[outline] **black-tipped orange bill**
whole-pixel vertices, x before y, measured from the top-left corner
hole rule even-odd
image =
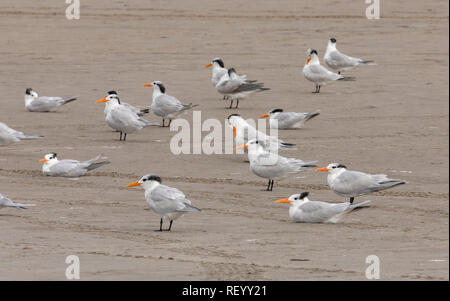
[[[212,64],[210,63],[206,65],[205,64],[205,68],[208,68],[212,66]]]
[[[136,181],[136,182],[131,183],[125,186],[127,188],[131,187],[140,186],[141,184],[140,183]]]
[[[307,63],[308,65],[311,60],[310,56],[307,60],[307,61],[306,65]]]
[[[152,84],[150,83],[146,83],[142,85],[145,87],[152,87]]]
[[[264,114],[264,115],[259,116],[259,120],[260,119],[268,118],[270,116],[268,114]]]
[[[320,171],[325,172],[329,170],[327,167],[324,167],[316,169],[316,171]]]
[[[237,145],[234,149],[236,150],[239,149],[247,149],[248,147],[245,143],[244,145],[238,146]]]
[[[49,161],[45,158],[42,158],[41,160],[40,158],[40,162],[47,162]]]
[[[99,100],[97,100],[96,103],[108,102],[109,101],[105,98]]]
[[[277,203],[292,203],[292,201],[287,198],[283,198],[285,199],[280,199],[273,202]]]
[[[233,126],[233,133],[236,138],[237,135],[237,131],[235,126]]]

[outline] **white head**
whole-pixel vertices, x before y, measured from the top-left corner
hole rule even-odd
[[[142,86],[147,87],[153,87],[154,89],[153,95],[156,96],[160,94],[164,94],[166,91],[166,89],[164,85],[161,81],[154,81],[150,83],[146,83]]]
[[[140,180],[129,184],[124,187],[127,187],[142,186],[145,190],[150,189],[152,189],[161,184],[162,181],[160,177],[156,175],[152,174],[146,174],[148,175],[144,175]]]
[[[339,174],[344,171],[346,170],[346,166],[342,164],[338,163],[331,163],[325,167],[323,167],[315,170],[317,171],[328,172],[331,174]]]
[[[337,40],[334,38],[330,38],[328,42],[328,47],[331,47],[335,49],[336,48],[336,44]]]
[[[107,96],[104,98],[96,101],[96,103],[106,103],[110,105],[113,104],[121,104],[120,99],[115,91],[109,91]]]
[[[267,152],[266,151],[266,144],[261,140],[255,139],[251,139],[253,140],[249,140],[246,144],[239,146],[235,147],[235,149],[240,149],[245,148],[243,149],[248,149],[249,154],[256,155]]]
[[[306,201],[308,201],[310,200],[306,197],[309,195],[309,192],[304,192],[300,194],[294,194],[292,195],[288,198],[280,199],[273,202],[278,203],[288,203],[292,205],[290,206],[294,206],[294,207],[299,205]]]
[[[56,153],[50,153],[48,154],[47,154],[39,161],[45,164],[43,165],[52,165],[58,162],[57,155]]]
[[[220,58],[214,58],[209,64],[205,65],[205,68],[213,67],[213,72],[214,70],[215,69],[222,69],[224,68],[224,64],[222,59]]]
[[[306,52],[307,56],[307,60],[306,65],[319,64],[321,64],[320,63],[317,51],[314,49],[308,48]]]
[[[25,104],[27,105],[33,101],[34,99],[38,98],[38,93],[36,92],[31,88],[27,88],[25,94]]]
[[[234,127],[240,124],[244,121],[246,121],[238,114],[230,114],[227,119],[230,126]]]

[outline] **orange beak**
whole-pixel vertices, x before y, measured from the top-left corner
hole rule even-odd
[[[205,68],[213,67],[212,66],[212,64],[210,63],[206,65],[205,64]]]
[[[234,148],[235,150],[240,149],[247,149],[248,147],[245,143],[244,145],[238,146]]]
[[[237,127],[233,126],[233,133],[236,138],[237,134],[236,128]]]
[[[287,198],[283,198],[285,199],[280,199],[273,202],[277,203],[292,203],[292,201]]]
[[[311,62],[311,58],[310,56],[307,60],[307,63],[305,64],[309,64],[310,60]]]
[[[126,188],[138,186],[142,185],[138,182],[135,182],[131,183],[125,186]]]
[[[44,162],[42,163],[47,162],[49,161],[45,158],[43,158],[39,160],[41,161],[39,162]]]
[[[108,102],[109,101],[105,98],[99,100],[97,100],[96,103]]]
[[[330,170],[326,167],[324,167],[316,169],[316,171],[328,172],[326,171]]]
[[[146,83],[142,85],[145,87],[150,87],[154,86],[150,83]]]
[[[259,120],[260,119],[268,118],[270,116],[268,114],[264,114],[264,115],[259,116]]]

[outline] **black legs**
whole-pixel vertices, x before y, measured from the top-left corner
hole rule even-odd
[[[161,218],[160,221],[160,226],[159,230],[155,230],[156,232],[169,231],[170,231],[173,223],[173,220],[170,220],[169,228],[167,230],[163,230],[163,218]]]
[[[123,141],[121,140],[126,141],[126,138],[127,134],[122,132],[120,132],[120,141]],[[122,138],[123,135],[123,140]]]
[[[274,180],[270,180],[270,178],[268,184],[266,191],[271,191],[273,190]]]
[[[234,99],[231,99],[230,106],[229,105],[228,109],[232,109],[233,107],[233,105]],[[239,100],[237,97],[236,101],[236,105],[235,108],[237,109],[239,105]]]
[[[313,94],[318,93],[320,92],[320,90],[321,86],[317,84],[316,83],[316,88],[314,92],[311,93],[315,93]]]
[[[354,200],[354,197],[350,197],[350,204],[352,204]]]
[[[163,118],[162,122],[162,126],[160,127],[165,127],[165,119]],[[169,125],[168,123],[167,127],[171,127],[170,126],[172,119],[169,119]]]

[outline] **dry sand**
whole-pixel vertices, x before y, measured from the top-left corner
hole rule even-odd
[[[0,192],[17,201],[34,201],[37,206],[27,210],[0,210],[0,280],[65,280],[65,257],[73,253],[81,258],[81,280],[365,280],[366,256],[374,254],[381,259],[381,280],[449,280],[449,247],[448,58],[448,1],[381,1],[381,20],[366,20],[364,0],[351,5],[346,1],[210,1],[91,1],[81,0],[81,20],[67,21],[64,14],[66,5],[62,0],[44,1],[3,0],[0,5],[0,92],[1,98],[0,121],[23,131],[45,135],[43,140],[23,142],[0,148]],[[215,57],[222,57],[227,65],[273,88],[243,101],[238,112],[247,118],[254,118],[274,107],[302,111],[321,109],[323,113],[301,130],[279,132],[282,139],[299,144],[298,150],[283,154],[304,159],[317,159],[322,164],[341,162],[356,170],[380,173],[407,180],[409,184],[359,199],[372,199],[371,207],[346,216],[339,224],[296,224],[289,220],[287,207],[271,201],[302,191],[311,191],[311,199],[336,202],[345,200],[327,189],[325,173],[310,172],[275,183],[274,192],[261,192],[266,182],[250,173],[242,155],[172,155],[169,150],[171,134],[167,128],[148,128],[130,136],[125,144],[103,121],[103,105],[93,103],[108,90],[116,89],[125,101],[142,106],[150,106],[152,89],[142,87],[142,83],[152,80],[163,80],[169,93],[187,102],[199,103],[203,118],[223,119],[231,113],[210,84],[210,71],[202,67]],[[361,67],[346,74],[357,77],[356,82],[341,82],[323,87],[320,95],[313,95],[314,86],[300,75],[307,47],[317,48],[322,59],[329,36],[336,36],[341,52],[377,61],[378,66]],[[160,175],[166,184],[180,188],[203,212],[199,214],[188,214],[174,223],[173,232],[157,233],[159,217],[148,209],[142,190],[120,188],[150,172]],[[62,158],[88,159],[101,152],[114,162],[77,180],[41,176],[39,158],[53,150]],[[51,114],[29,113],[24,109],[23,92],[30,86],[42,95],[79,96],[78,100]],[[153,115],[148,120],[161,121]],[[193,119],[191,112],[183,118]]]

